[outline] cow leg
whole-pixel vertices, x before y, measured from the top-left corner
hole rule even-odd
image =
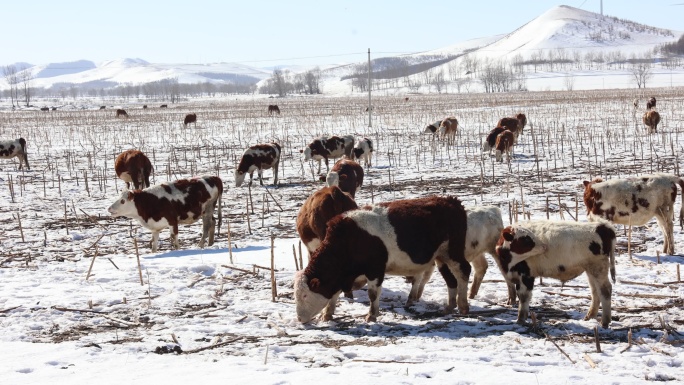
[[[262,174],[263,170],[262,168],[259,168],[257,171],[259,179],[260,185],[263,186]]]
[[[475,259],[470,262],[474,269],[474,275],[473,282],[470,289],[469,296],[470,299],[474,298],[478,291],[488,267],[484,254],[479,254]]]
[[[179,249],[180,247],[178,239],[178,224],[176,224],[172,226],[171,232],[172,237],[173,245],[175,249]]]
[[[469,312],[469,308],[467,296],[469,275],[471,271],[471,266],[467,261],[459,262],[450,259],[444,261],[447,265],[449,269],[456,279],[457,283],[456,289],[457,295],[456,302],[460,314],[466,314]]]
[[[326,174],[329,173],[329,160],[327,157],[323,159],[325,159],[326,170]],[[319,173],[320,175],[320,171],[319,169]]]
[[[253,180],[253,171],[249,173],[250,179],[248,186],[251,187]]]
[[[663,233],[664,240],[663,253],[670,255],[674,254],[674,232],[673,234],[674,226],[672,220],[670,219],[672,210],[668,205],[662,205],[656,212],[656,218],[658,222]]]
[[[152,252],[156,252],[158,250],[159,234],[161,232],[157,231],[152,231],[151,250]]]
[[[273,170],[274,180],[273,185],[276,186],[277,186],[278,180],[278,174],[279,162],[278,162],[274,164]]]
[[[525,324],[527,319],[529,315],[529,305],[532,295],[532,291],[534,284],[535,277],[524,276],[519,279],[522,282],[516,283],[517,294],[519,299],[519,304],[518,317],[516,322],[521,325]]]
[[[437,259],[436,263],[438,270],[444,279],[448,289],[447,305],[445,309],[445,314],[450,314],[456,308],[457,288],[457,281],[456,277],[452,273],[448,266]]]
[[[368,295],[370,303],[370,309],[368,314],[366,317],[366,322],[375,322],[379,313],[379,300],[381,292],[381,281],[378,279],[374,280],[370,280],[367,282],[368,290]]]
[[[587,276],[591,290],[592,300],[591,305],[584,319],[585,320],[591,320],[598,314],[599,302],[602,310],[602,314],[601,321],[602,327],[607,328],[611,320],[611,307],[612,285],[605,275],[598,274],[594,274],[587,270]]]
[[[425,285],[430,279],[434,270],[434,264],[431,264],[429,268],[423,272],[413,277],[412,287],[410,292],[405,306],[408,307],[412,305],[421,298]]]
[[[323,315],[322,319],[325,321],[329,321],[332,320],[333,315],[336,308],[336,307],[340,293],[339,292],[335,294],[334,294],[330,300],[329,299],[328,303],[323,311]]]

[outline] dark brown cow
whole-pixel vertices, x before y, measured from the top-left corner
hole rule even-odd
[[[615,283],[615,262],[614,251],[616,239],[615,229],[609,223],[594,223],[567,221],[546,221],[520,222],[514,225],[504,228],[497,243],[495,258],[510,288],[514,285],[519,299],[518,323],[524,324],[529,314],[529,306],[536,277],[549,277],[565,282],[573,279],[585,272],[591,289],[591,305],[584,320],[589,320],[596,316],[600,305],[602,309],[601,325],[607,328],[611,320],[611,300],[612,286],[608,277],[608,272]]]
[[[341,190],[349,194],[355,199],[355,193],[358,188],[362,186],[364,174],[363,168],[356,162],[348,159],[342,159],[335,163],[335,164],[326,177],[326,184],[329,186],[339,186]]]
[[[281,151],[281,146],[277,143],[268,143],[255,145],[250,147],[244,152],[240,162],[235,171],[235,177],[236,187],[240,187],[244,180],[246,174],[249,173],[250,179],[249,186],[251,186],[253,177],[253,172],[256,170],[258,174],[260,185],[263,185],[262,174],[262,170],[273,168],[274,178],[274,185],[277,185],[278,179],[278,169]]]
[[[23,138],[18,138],[18,139],[6,141],[0,141],[0,159],[10,159],[15,157],[19,157],[19,169],[22,169],[24,163],[29,171],[30,167],[28,161],[26,148],[26,140]]]
[[[128,116],[127,112],[123,109],[117,109],[116,112],[116,117],[125,117],[127,118]]]
[[[138,189],[150,187],[150,182],[149,178],[153,170],[150,160],[140,150],[126,150],[117,156],[115,163],[115,172],[119,178],[126,182],[127,189],[130,189],[130,183],[133,183],[134,189]]]
[[[57,109],[57,107],[52,107],[51,109],[52,111],[56,111]]]
[[[43,107],[39,109],[42,111],[48,111],[51,109],[48,107]]]
[[[657,133],[657,127],[660,122],[660,116],[658,112],[654,110],[650,110],[646,112],[645,113],[643,117],[643,123],[647,126],[649,130],[648,132],[649,134],[653,133]]]
[[[203,248],[208,236],[208,245],[213,245],[216,221],[213,216],[218,201],[219,223],[221,222],[221,198],[223,190],[223,184],[220,178],[216,176],[205,176],[164,183],[141,190],[123,191],[121,195],[108,209],[109,213],[114,217],[123,216],[140,221],[142,226],[152,231],[152,238],[151,247],[153,252],[157,251],[160,231],[168,227],[172,229],[172,237],[174,248],[179,249],[178,232],[178,225],[183,224],[192,224],[201,218],[203,223],[203,232],[198,246]]]
[[[651,97],[647,102],[646,106],[647,110],[650,110],[656,107],[656,99],[655,97]]]
[[[184,119],[184,127],[187,127],[188,124],[193,123],[196,125],[197,117],[195,113],[190,113],[186,115]]]
[[[321,170],[321,160],[325,160],[326,168],[327,173],[329,170],[329,159],[339,158],[343,156],[351,157],[353,146],[354,137],[350,135],[340,137],[336,136],[328,137],[321,137],[314,140],[302,150],[299,151],[305,155],[305,161],[314,160],[318,160],[318,169],[317,173],[320,174]]]
[[[164,104],[160,105],[160,108],[166,108],[169,106],[167,104]]]
[[[504,152],[507,156],[507,159],[509,162],[512,156],[513,148],[515,141],[515,137],[513,132],[507,130],[503,130],[497,137],[495,145],[496,152],[495,153],[496,159],[498,162],[502,162]]]
[[[638,226],[645,225],[655,216],[663,232],[664,242],[663,252],[667,254],[674,254],[674,238],[672,218],[674,211],[674,205],[677,194],[677,184],[684,190],[684,179],[668,174],[656,174],[624,179],[612,179],[607,181],[597,178],[593,181],[584,181],[584,201],[589,221],[604,219],[618,224]],[[684,204],[680,212],[680,226],[684,220]]]
[[[497,127],[503,127],[508,130],[514,133],[516,140],[520,134],[522,134],[523,130],[527,123],[527,119],[525,114],[520,113],[513,117],[507,117],[503,118],[497,123]]]
[[[496,146],[496,142],[498,135],[502,133],[505,129],[504,127],[496,127],[490,131],[482,145],[482,152],[487,151],[485,152],[491,153],[491,150],[495,148]]]
[[[147,109],[148,107],[146,104],[142,106],[143,109]]]
[[[103,110],[107,107],[105,106],[100,106],[99,109],[101,110]]]
[[[343,291],[350,291],[356,279],[363,276],[368,280],[368,294],[371,305],[366,321],[375,321],[379,312],[379,296],[385,275],[421,276],[427,272],[432,273],[436,259],[446,264],[455,277],[458,308],[462,314],[468,313],[467,285],[471,267],[465,257],[465,242],[467,227],[466,211],[456,197],[434,197],[400,200],[376,205],[363,210],[353,210],[337,216],[329,221],[325,239],[312,256],[306,269],[297,272],[294,283],[296,309],[299,322],[307,323],[325,307],[324,319],[331,320],[339,293]],[[416,297],[420,288],[415,285],[409,297],[409,302]]]
[[[280,110],[278,106],[276,105],[269,105],[268,108],[268,113],[272,115],[275,114],[280,114]]]

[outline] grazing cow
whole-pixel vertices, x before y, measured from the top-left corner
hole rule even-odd
[[[22,169],[24,163],[29,171],[30,167],[28,161],[26,148],[26,142],[24,138],[18,138],[18,139],[6,141],[0,141],[0,159],[10,159],[15,157],[19,157],[19,169]]]
[[[116,112],[116,116],[117,118],[121,116],[126,117],[127,119],[128,115],[127,112],[123,109],[117,109]]]
[[[639,101],[638,97],[637,99],[634,99],[633,104],[634,109],[636,110],[638,107]]]
[[[142,226],[152,231],[152,239],[151,244],[152,252],[156,252],[158,248],[159,233],[166,228],[171,228],[172,237],[174,248],[179,249],[178,232],[178,225],[183,224],[192,224],[202,218],[203,226],[203,232],[198,246],[202,249],[208,236],[208,246],[213,245],[216,220],[212,217],[218,200],[219,224],[221,221],[223,182],[218,176],[204,176],[164,183],[141,190],[123,191],[119,199],[112,204],[107,211],[114,217],[122,216],[138,220]]]
[[[439,135],[442,140],[446,140],[448,144],[453,144],[455,140],[456,135],[458,126],[458,120],[454,117],[448,117],[441,121],[439,128]]]
[[[367,138],[364,138],[359,140],[352,150],[352,160],[364,161],[364,167],[370,167],[372,162],[373,145],[371,140]]]
[[[197,117],[195,113],[190,113],[186,115],[184,119],[184,127],[188,128],[187,127],[187,125],[193,122],[196,128],[196,125]]]
[[[147,109],[148,107],[146,104],[142,106],[143,109]]]
[[[409,101],[409,97],[405,97],[404,99],[405,103],[407,101]]]
[[[52,107],[51,109],[52,111],[56,111],[57,109],[57,107]]]
[[[496,152],[495,153],[496,159],[499,163],[503,161],[503,154],[506,153],[507,157],[507,161],[511,162],[510,161],[512,154],[515,141],[515,135],[510,131],[504,129],[497,137],[495,145]]]
[[[498,126],[491,130],[490,132],[483,143],[482,147],[482,151],[485,152],[491,153],[491,150],[495,148],[496,146],[496,142],[498,135],[502,133],[505,129],[506,128],[502,127]]]
[[[149,178],[153,169],[151,162],[145,154],[138,150],[127,150],[118,155],[115,161],[115,172],[119,178],[126,182],[126,188],[130,190],[130,183],[133,183],[134,189],[138,189],[150,187],[150,183]]]
[[[677,184],[684,190],[684,179],[668,174],[658,174],[622,179],[612,179],[607,181],[597,178],[593,181],[584,181],[584,202],[587,209],[587,216],[590,221],[604,219],[618,224],[640,226],[645,224],[655,216],[663,233],[664,241],[663,253],[674,254],[674,241],[672,217],[674,213],[674,204],[677,194]],[[684,224],[684,204],[680,212],[680,225]]]
[[[355,199],[355,192],[363,183],[364,172],[362,167],[357,162],[346,159],[342,159],[335,163],[335,164],[326,177],[326,182],[327,186],[339,186],[341,190],[349,194]]]
[[[296,224],[297,231],[302,241],[311,254],[318,248],[325,237],[326,233],[326,225],[328,221],[337,215],[358,208],[352,196],[344,191],[338,186],[327,186],[313,193],[304,203],[300,209],[297,217]]]
[[[276,105],[269,105],[268,108],[268,113],[271,115],[275,114],[280,115],[280,110],[278,106]]]
[[[375,321],[379,312],[379,297],[385,275],[421,276],[431,274],[437,259],[448,266],[450,271],[456,278],[459,311],[464,314],[468,313],[467,284],[471,268],[464,254],[467,225],[466,213],[457,197],[434,197],[400,200],[376,205],[364,210],[353,210],[337,216],[329,221],[325,238],[320,246],[311,257],[308,266],[303,270],[296,273],[294,281],[296,309],[298,320],[303,323],[308,322],[325,307],[324,320],[331,320],[340,291],[350,291],[357,278],[362,277],[367,279],[370,308],[366,321]],[[420,285],[414,285],[409,296],[409,303],[418,297]]]
[[[329,159],[339,158],[346,155],[347,157],[351,158],[354,139],[352,135],[346,135],[341,137],[336,136],[328,137],[322,137],[315,139],[300,152],[303,153],[305,157],[304,161],[314,160],[318,160],[318,169],[317,173],[320,174],[321,170],[321,160],[325,160],[326,168],[327,173],[329,170]]]
[[[509,286],[515,285],[519,302],[517,323],[524,324],[528,318],[530,301],[535,277],[546,277],[558,279],[563,282],[569,281],[586,272],[591,292],[592,302],[584,320],[592,319],[598,314],[599,301],[602,309],[601,325],[607,328],[611,320],[611,299],[612,287],[608,276],[608,272],[615,283],[615,262],[614,251],[616,239],[615,229],[607,222],[596,223],[565,221],[531,221],[508,226],[502,232],[496,247],[495,259],[503,273]]]
[[[100,106],[99,109],[101,110],[103,110],[107,107],[105,106]]]
[[[497,123],[497,127],[503,127],[508,130],[514,133],[516,140],[520,134],[522,134],[523,130],[527,123],[527,119],[525,114],[520,113],[513,117],[507,117],[503,118]]]
[[[51,109],[48,107],[43,107],[39,109],[42,111],[48,111]]]
[[[164,104],[160,105],[160,108],[166,108],[169,106],[167,104]]]
[[[656,108],[656,99],[655,97],[651,97],[647,102],[646,107],[647,110],[652,110],[650,109]]]
[[[240,187],[244,180],[245,174],[249,173],[250,179],[249,186],[251,186],[253,178],[253,172],[256,170],[258,174],[260,185],[263,185],[262,174],[263,170],[273,168],[274,180],[273,185],[277,185],[278,179],[278,169],[281,152],[281,146],[277,143],[267,143],[265,144],[258,144],[250,147],[244,152],[235,172],[235,177],[236,187]]]
[[[657,126],[660,122],[660,116],[658,112],[654,110],[650,110],[646,112],[645,113],[643,117],[643,123],[647,126],[649,130],[648,132],[649,134],[653,133],[657,133]]]
[[[434,134],[437,133],[438,130],[442,123],[442,120],[440,120],[428,125],[424,130],[425,133],[430,133]]]

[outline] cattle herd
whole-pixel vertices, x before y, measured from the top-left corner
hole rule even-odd
[[[655,216],[664,234],[663,253],[674,254],[673,216],[678,184],[684,190],[684,179],[669,174],[657,174],[607,180],[584,181],[584,201],[590,222],[551,221],[526,221],[504,226],[500,208],[493,206],[467,207],[456,196],[433,196],[411,199],[402,199],[359,207],[355,200],[357,190],[363,186],[364,173],[372,167],[373,141],[368,138],[344,135],[313,138],[301,151],[305,161],[317,161],[320,175],[322,160],[326,166],[325,186],[311,194],[301,205],[296,222],[296,230],[310,254],[308,266],[296,273],[294,281],[295,312],[299,322],[307,323],[321,313],[323,321],[332,319],[340,293],[353,298],[353,291],[367,285],[370,308],[365,320],[374,322],[378,316],[382,285],[386,275],[405,276],[411,284],[407,305],[418,302],[436,267],[447,287],[446,313],[457,309],[462,315],[469,312],[468,299],[476,296],[488,267],[485,254],[489,254],[500,271],[507,285],[509,304],[518,303],[518,324],[527,322],[532,291],[536,277],[550,277],[566,282],[586,273],[591,292],[591,303],[585,319],[594,319],[602,308],[601,325],[608,328],[611,319],[611,281],[615,282],[615,257],[616,231],[612,224],[643,225]],[[170,227],[174,247],[179,249],[178,226],[202,220],[202,233],[198,247],[213,245],[217,221],[220,227],[224,182],[217,176],[202,176],[149,185],[153,165],[143,152],[132,149],[120,153],[114,163],[115,173],[128,186],[107,210],[113,216],[135,219],[152,233],[151,250],[157,252],[160,231]],[[262,170],[273,170],[273,186],[278,186],[278,172],[282,148],[278,142],[254,144],[246,149],[234,171],[235,186],[240,187],[248,173],[250,187],[255,170],[263,186]],[[489,156],[494,149],[496,161],[502,162],[504,153],[510,163],[514,147],[527,124],[526,114],[519,113],[513,117],[503,117],[486,137],[481,150]],[[425,130],[450,146],[458,134],[458,119],[451,116],[426,126]],[[26,139],[0,141],[0,159],[19,158],[19,168],[29,169]],[[644,124],[655,134],[659,120],[655,98],[650,98],[643,119]],[[197,115],[192,113],[185,116],[184,126],[197,121]],[[268,105],[268,114],[281,114],[278,106]],[[129,117],[125,110],[117,109],[116,117]],[[680,225],[684,223],[684,204],[680,213]],[[330,168],[329,159],[340,159]],[[218,205],[218,222],[213,216]],[[474,276],[468,291],[471,270]]]

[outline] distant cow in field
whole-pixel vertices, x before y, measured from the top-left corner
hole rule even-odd
[[[273,168],[274,181],[272,185],[277,185],[278,179],[278,170],[281,152],[281,146],[277,143],[267,143],[265,144],[258,144],[250,147],[244,152],[235,172],[235,177],[236,187],[240,187],[244,181],[245,175],[248,173],[250,177],[249,186],[251,186],[253,177],[253,172],[257,171],[259,179],[260,185],[263,185],[262,174],[263,170]]]
[[[634,99],[633,104],[634,109],[636,110],[638,108],[639,100],[640,99]]]
[[[52,107],[51,109],[52,111],[56,111],[57,109],[57,107]]]
[[[359,162],[364,161],[365,167],[370,167],[372,163],[373,145],[371,139],[365,138],[361,138],[356,144],[352,150],[352,160],[355,160]]]
[[[650,109],[656,108],[656,99],[655,97],[651,97],[647,102],[646,107],[647,110],[652,110]]]
[[[116,112],[116,117],[125,117],[127,118],[128,116],[127,112],[123,109],[117,109]]]
[[[329,159],[335,159],[346,155],[350,159],[353,147],[354,137],[350,135],[340,137],[336,136],[328,137],[322,137],[315,139],[302,150],[300,150],[304,155],[305,161],[314,160],[318,161],[318,169],[317,174],[320,174],[321,170],[321,160],[325,160],[326,168],[327,173],[329,170]]]
[[[326,184],[329,186],[339,186],[341,190],[350,194],[354,199],[356,190],[363,185],[364,172],[363,168],[356,162],[348,159],[342,159],[337,161],[326,177]]]
[[[440,125],[441,127],[442,120],[438,120],[426,126],[426,127],[423,132],[428,133],[436,134],[438,132]]]
[[[507,117],[500,119],[498,123],[497,122],[497,127],[503,127],[508,130],[514,133],[516,141],[522,132],[527,123],[527,119],[525,114],[520,113],[513,117]]]
[[[188,128],[187,127],[188,124],[192,123],[196,126],[197,117],[195,113],[190,113],[186,115],[184,119],[184,127]]]
[[[606,329],[611,321],[611,300],[612,288],[608,273],[615,283],[615,260],[614,251],[616,240],[616,235],[614,227],[607,222],[594,223],[567,221],[532,221],[518,223],[503,229],[496,248],[495,260],[503,273],[509,287],[515,286],[519,302],[517,323],[525,324],[529,314],[529,306],[536,277],[549,277],[565,282],[573,279],[585,272],[591,289],[591,305],[584,319],[589,320],[598,315],[599,303],[602,309],[601,325]]]
[[[140,150],[127,150],[118,155],[115,161],[115,172],[119,178],[126,182],[127,189],[130,189],[130,183],[133,183],[134,189],[138,189],[150,187],[150,181],[149,179],[153,169],[151,162]]]
[[[675,250],[672,217],[674,213],[674,204],[677,194],[677,184],[684,190],[684,180],[676,176],[661,173],[653,175],[623,179],[614,179],[603,181],[600,177],[592,181],[584,181],[584,202],[587,209],[588,220],[595,220],[604,219],[618,224],[640,226],[646,224],[655,216],[663,233],[664,241],[663,253],[673,254]],[[679,217],[680,227],[684,222],[684,204]]]
[[[269,105],[268,108],[268,112],[270,115],[277,114],[279,115],[280,114],[280,110],[278,106],[276,105]]]
[[[146,104],[142,106],[143,109],[147,109],[148,107]]]
[[[657,133],[657,127],[660,122],[660,116],[658,112],[654,110],[650,110],[646,112],[645,113],[643,117],[643,123],[647,126],[649,130],[648,131],[649,134],[653,133]]]
[[[495,157],[498,162],[503,162],[503,154],[505,153],[507,157],[507,161],[511,162],[510,161],[512,156],[513,148],[515,142],[515,138],[514,134],[510,131],[504,129],[497,137],[495,145]]]
[[[454,144],[456,136],[458,127],[458,120],[454,117],[448,117],[441,121],[439,128],[439,135],[442,140],[446,140],[447,144]]]
[[[103,110],[107,107],[105,106],[100,106],[99,109],[101,110]]]
[[[48,111],[51,109],[48,107],[43,107],[39,109],[42,111]]]
[[[404,100],[405,101],[409,101],[409,97],[405,97]]]
[[[19,168],[17,169],[22,169],[23,164],[25,164],[27,169],[30,170],[27,154],[26,140],[23,138],[18,138],[18,139],[6,141],[0,141],[0,159],[11,159],[15,157],[19,157]]]
[[[402,200],[375,205],[363,210],[353,210],[337,216],[329,221],[325,238],[320,246],[313,254],[306,269],[296,273],[294,282],[297,319],[304,324],[325,308],[323,319],[330,320],[334,312],[338,296],[343,291],[350,291],[356,279],[363,276],[367,279],[370,308],[366,321],[375,321],[379,313],[379,300],[385,275],[419,276],[433,271],[436,259],[445,264],[456,279],[457,306],[462,314],[468,314],[467,285],[471,267],[465,257],[465,246],[467,219],[465,211],[457,197],[432,197]],[[421,285],[413,285],[408,303],[417,298]]]
[[[169,106],[167,104],[164,104],[160,105],[160,108],[166,108]]]
[[[198,247],[203,248],[207,239],[210,247],[214,241],[215,227],[216,221],[213,216],[218,201],[219,222],[221,222],[221,198],[223,190],[223,183],[217,175],[178,180],[157,185],[141,190],[123,191],[121,195],[108,209],[109,213],[115,217],[122,216],[137,220],[146,228],[152,232],[152,240],[151,244],[152,252],[156,252],[158,248],[159,233],[166,228],[171,228],[171,232],[174,248],[179,249],[178,232],[178,225],[183,224],[192,224],[201,218],[203,223],[202,235]]]

